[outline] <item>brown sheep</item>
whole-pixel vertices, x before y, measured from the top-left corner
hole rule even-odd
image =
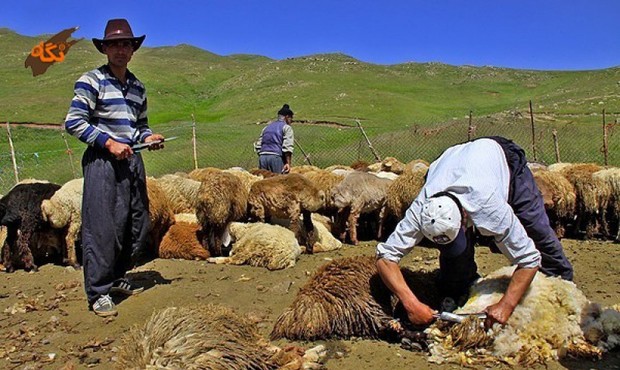
[[[352,244],[357,245],[359,242],[357,235],[357,225],[360,215],[374,213],[379,215],[375,219],[379,220],[376,235],[377,240],[381,238],[382,226],[385,209],[385,201],[388,187],[392,182],[392,180],[381,178],[366,172],[355,171],[347,175],[332,191],[330,197],[332,203],[338,210],[339,216],[338,216],[340,235],[340,239],[344,242],[346,238],[346,232],[341,232],[348,228],[349,238]],[[344,226],[344,220],[348,222]]]
[[[305,246],[307,253],[312,253],[313,238],[315,237],[311,220],[311,213],[323,208],[325,203],[325,194],[314,186],[310,180],[299,174],[287,174],[264,179],[256,182],[252,185],[248,199],[248,209],[250,217],[254,220],[265,222],[273,217],[286,219],[290,220],[290,228],[295,235],[300,245]],[[304,232],[301,230],[302,215]]]
[[[199,168],[191,171],[188,175],[189,178],[193,180],[200,181],[202,182],[205,179],[209,178],[212,174],[221,172],[222,170],[217,168],[211,167],[207,167],[205,168]]]
[[[594,173],[592,177],[607,183],[610,187],[611,192],[609,202],[607,215],[609,215],[608,219],[609,223],[613,226],[611,232],[615,242],[620,242],[620,168],[609,168]],[[615,226],[615,232],[613,231]]]
[[[171,226],[175,223],[174,213],[168,202],[168,200],[165,193],[154,179],[149,177],[146,182],[149,208],[149,212],[150,226],[148,236],[149,251],[153,251],[152,256],[157,256],[157,251],[160,243],[163,237]]]
[[[170,259],[174,258],[192,260],[207,260],[210,256],[209,252],[203,247],[201,243],[203,237],[199,224],[180,221],[171,226],[161,241],[159,249],[159,258]]]
[[[210,175],[203,178],[198,193],[198,198],[196,210],[196,215],[199,223],[204,231],[203,244],[209,251],[210,255],[214,257],[222,256],[222,241],[226,234],[227,225],[234,221],[240,221],[245,220],[248,203],[248,192],[246,188],[238,177],[232,174],[221,171],[212,171]]]
[[[402,317],[402,307],[396,315],[396,299],[382,281],[377,271],[374,256],[356,256],[358,257],[336,259],[320,267],[299,291],[294,301],[278,318],[271,333],[271,339],[286,338],[290,340],[310,340],[357,337],[366,338],[390,338],[398,329],[393,326],[394,316]],[[408,285],[413,289],[420,300],[434,307],[438,306],[440,298],[437,294],[433,274],[419,271],[415,273],[403,268],[403,273]]]
[[[605,214],[611,191],[609,184],[601,179],[592,177],[592,174],[603,169],[600,165],[589,163],[577,164],[568,165],[559,171],[563,175],[571,182],[575,189],[576,199],[576,212],[577,218],[575,222],[577,232],[585,231],[585,237],[590,240],[598,232],[607,237],[609,235],[607,222]]]
[[[545,207],[550,223],[559,239],[565,237],[567,223],[572,222],[575,215],[576,197],[574,186],[559,172],[540,169],[532,173],[536,183],[541,193]]]
[[[279,174],[277,174],[265,169],[261,169],[255,168],[249,171],[252,175],[259,176],[263,177],[264,179],[276,176],[279,176]]]
[[[200,186],[200,181],[177,175],[168,174],[155,179],[158,183],[160,187],[165,193],[171,208],[175,214],[182,213],[195,213],[198,190]]]
[[[281,349],[272,345],[260,335],[255,321],[247,315],[242,315],[224,306],[208,304],[188,307],[169,307],[154,313],[142,327],[134,327],[122,337],[118,350],[117,369],[144,369],[233,370],[315,369],[321,368],[319,362],[326,353],[321,346],[307,351],[305,355],[303,349],[296,347],[291,351]]]
[[[293,173],[304,174],[308,172],[320,170],[320,168],[312,165],[302,165],[300,166],[295,166],[291,167],[290,172],[291,173]]]

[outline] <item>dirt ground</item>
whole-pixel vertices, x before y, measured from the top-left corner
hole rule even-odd
[[[357,247],[346,245],[339,251],[302,256],[295,267],[278,271],[255,267],[215,265],[200,261],[170,260],[157,259],[132,271],[132,277],[145,286],[147,291],[118,303],[119,316],[103,320],[87,310],[81,270],[53,265],[42,266],[38,272],[30,273],[20,271],[10,274],[0,273],[0,369],[109,369],[114,367],[114,357],[121,337],[132,325],[142,325],[154,311],[165,307],[217,303],[232,307],[243,313],[251,313],[263,319],[259,325],[261,332],[267,337],[279,314],[292,302],[298,290],[318,267],[335,258],[357,255],[373,255],[375,243],[367,242]],[[575,269],[575,281],[589,299],[605,306],[620,303],[620,245],[606,242],[563,240],[566,252]],[[329,351],[325,364],[328,369],[354,370],[369,369],[433,369],[460,368],[455,365],[437,365],[428,363],[426,354],[401,349],[399,345],[375,340],[348,340],[321,342],[296,342],[296,344],[309,348],[319,343],[325,344]],[[620,352],[612,352],[597,362],[569,359],[536,366],[540,369],[620,369]],[[416,268],[435,269],[438,265],[436,250],[419,247],[402,261],[401,265]],[[508,263],[503,256],[490,253],[487,247],[479,247],[476,252],[480,272],[486,274]],[[285,341],[279,341],[274,344],[283,345]]]

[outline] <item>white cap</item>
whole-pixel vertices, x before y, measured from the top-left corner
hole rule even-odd
[[[453,241],[457,236],[460,230],[461,224],[461,213],[458,206],[454,200],[447,196],[431,197],[424,203],[420,217],[421,219],[421,231],[426,238],[438,244],[447,244]]]

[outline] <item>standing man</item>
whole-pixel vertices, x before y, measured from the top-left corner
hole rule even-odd
[[[149,224],[149,208],[146,187],[145,169],[141,155],[133,152],[132,145],[139,143],[154,143],[148,149],[162,149],[163,136],[151,132],[147,119],[147,103],[145,87],[127,68],[134,52],[140,48],[146,36],[134,37],[127,19],[112,19],[107,22],[103,39],[93,38],[93,42],[98,51],[107,56],[108,63],[82,75],[75,84],[74,95],[65,123],[65,130],[88,145],[82,159],[84,182],[82,210],[82,225],[83,265],[86,293],[90,309],[100,316],[116,315],[117,311],[109,293],[118,293],[129,295],[140,293],[144,288],[134,286],[124,275],[132,266],[132,258],[145,246]]]
[[[294,134],[291,125],[294,114],[288,104],[284,104],[282,108],[278,111],[278,119],[267,126],[262,131],[258,141],[254,143],[255,150],[259,156],[259,168],[268,170],[277,174],[285,174],[290,172],[292,155],[294,144]]]
[[[573,280],[573,270],[554,231],[550,227],[541,196],[526,162],[524,151],[510,140],[500,137],[488,137],[450,147],[430,166],[424,186],[392,234],[385,243],[379,243],[377,247],[377,267],[382,280],[398,297],[407,311],[410,321],[417,325],[426,325],[432,322],[435,311],[419,300],[406,284],[398,265],[399,260],[425,237],[437,245],[440,251],[440,271],[438,285],[444,296],[458,297],[466,293],[469,287],[478,277],[476,264],[474,260],[475,228],[480,234],[493,237],[497,247],[516,267],[506,291],[500,302],[486,308],[488,326],[495,322],[505,324],[527,289],[538,270],[549,276],[559,276],[567,280]]]

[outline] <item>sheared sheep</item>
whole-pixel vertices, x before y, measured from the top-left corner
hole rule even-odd
[[[245,264],[258,267],[264,267],[270,270],[275,270],[282,269],[294,266],[302,251],[297,241],[293,232],[281,226],[262,223],[242,223],[234,222],[229,225],[229,232],[233,243],[231,252],[229,257],[217,257],[209,258],[208,262],[238,265]]]
[[[366,172],[355,171],[347,175],[332,191],[330,197],[332,204],[338,209],[340,225],[339,224],[340,238],[344,243],[347,234],[341,230],[348,230],[349,238],[352,244],[356,245],[359,243],[357,231],[357,225],[360,215],[372,213],[377,215],[378,224],[376,227],[376,238],[380,240],[382,232],[382,224],[385,212],[385,201],[388,187],[393,180],[383,179]],[[347,226],[343,224],[344,220],[347,220]]]
[[[322,345],[306,351],[294,346],[291,350],[284,350],[272,345],[259,334],[256,321],[247,315],[242,315],[224,306],[207,304],[188,307],[169,307],[154,313],[142,327],[134,327],[122,337],[118,350],[117,369],[186,369],[190,370],[219,369],[243,370],[247,369],[264,370],[287,369],[317,369],[322,367],[320,363],[326,352]]]
[[[314,186],[310,180],[299,174],[287,174],[264,179],[256,182],[252,185],[248,199],[248,209],[251,220],[265,222],[272,218],[281,218],[290,220],[290,228],[294,233],[300,245],[306,246],[306,253],[312,253],[313,238],[315,237],[311,220],[311,212],[315,212],[324,207],[325,201],[325,194]]]
[[[41,204],[42,219],[50,224],[54,228],[63,230],[66,246],[66,252],[63,258],[63,263],[77,268],[78,264],[76,249],[76,242],[79,238],[81,227],[81,212],[83,189],[83,178],[67,181],[50,199],[43,200]]]
[[[240,221],[245,219],[248,203],[248,192],[246,188],[238,177],[232,174],[221,171],[212,171],[209,176],[205,176],[202,180],[198,193],[198,197],[196,209],[196,216],[204,232],[203,245],[208,249],[211,256],[215,257],[223,255],[222,248],[223,241],[227,236],[227,228],[228,224],[234,221]],[[257,181],[252,187],[256,184],[261,181]]]
[[[49,199],[62,186],[47,182],[30,182],[26,183],[20,183],[13,187],[0,201],[0,225],[7,226],[7,236],[2,248],[2,262],[7,272],[13,272],[16,268],[21,267],[27,270],[37,270],[37,264],[51,255],[57,254],[61,256],[66,253],[62,251],[66,248],[64,241],[58,230],[51,228],[43,219],[41,208],[41,204],[44,199]]]
[[[271,333],[271,339],[286,338],[292,340],[313,340],[335,338],[348,338],[353,337],[394,339],[399,328],[395,327],[393,319],[401,316],[395,313],[396,299],[378,275],[374,256],[356,256],[358,257],[336,259],[320,267],[299,291],[294,301],[278,318]],[[434,274],[421,271],[413,272],[403,267],[402,271],[408,285],[415,291],[418,299],[436,308],[439,303]]]
[[[480,320],[473,316],[460,324],[449,325],[444,322],[439,321],[427,329],[431,356],[429,360],[436,363],[455,362],[464,365],[486,364],[502,362],[514,365],[530,366],[535,363],[540,363],[570,355],[595,359],[600,358],[601,350],[593,345],[605,346],[598,342],[603,335],[593,322],[602,316],[601,310],[592,309],[592,305],[574,283],[555,277],[548,277],[538,272],[526,293],[505,326],[495,324],[490,330],[485,331]],[[470,290],[470,297],[463,307],[459,308],[455,313],[472,313],[479,312],[500,300],[510,281],[514,268],[510,266],[500,269],[475,283]],[[620,331],[620,313],[607,312],[609,326],[604,333],[616,335],[614,346],[618,346],[617,336]],[[590,335],[598,340],[593,343],[587,343],[583,328],[589,326],[593,328]]]
[[[546,211],[550,221],[551,226],[554,230],[559,238],[563,238],[566,233],[566,225],[574,220],[575,214],[576,200],[575,187],[560,173],[555,171],[541,170],[533,172],[534,179],[541,193]]]

